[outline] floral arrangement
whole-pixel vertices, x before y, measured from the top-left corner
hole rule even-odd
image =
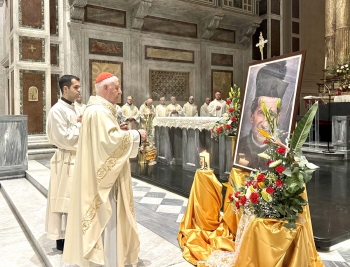
[[[227,112],[223,114],[222,118],[217,122],[211,130],[211,137],[217,139],[221,135],[236,136],[237,130],[240,114],[240,107],[241,109],[240,100],[240,89],[235,83],[234,86],[229,93],[229,98],[226,99],[226,110]]]
[[[342,78],[340,81],[340,90],[348,89],[349,91],[350,87],[350,60],[347,60],[349,61],[343,64],[338,64],[338,66],[336,69],[336,73],[338,76],[342,76]]]
[[[305,185],[312,177],[312,173],[319,167],[308,162],[301,152],[301,148],[307,137],[319,104],[316,102],[298,124],[290,140],[288,140],[288,145],[284,145],[278,138],[277,119],[277,114],[267,109],[264,103],[262,103],[262,109],[271,130],[267,131],[260,129],[258,130],[265,138],[265,144],[268,144],[268,149],[263,153],[258,155],[266,159],[267,170],[253,170],[247,178],[245,184],[241,188],[237,189],[234,184],[230,185],[235,189],[235,193],[228,196],[230,202],[233,204],[236,211],[241,208],[246,212],[261,218],[276,218],[287,221],[283,225],[288,228],[296,228],[296,221],[298,217],[303,211],[302,207],[307,205],[307,201],[301,196],[305,189]]]

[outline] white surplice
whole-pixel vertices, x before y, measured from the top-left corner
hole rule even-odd
[[[155,109],[153,105],[149,106],[144,103],[144,104],[141,105],[139,110],[141,123],[140,129],[146,129],[146,118],[147,120],[151,113],[154,118],[155,114]]]
[[[218,100],[214,99],[208,106],[208,110],[210,114],[210,116],[217,117],[222,117],[222,116],[226,111],[226,101],[222,100]],[[220,106],[221,108],[217,110],[216,109],[217,106]]]
[[[83,113],[86,107],[86,105],[82,103],[79,103],[75,101],[74,104],[75,111],[78,116],[83,115]]]
[[[208,104],[205,103],[201,106],[200,111],[200,117],[206,117],[210,116],[210,114],[208,108]]]
[[[58,101],[50,110],[47,117],[46,131],[49,142],[58,148],[50,161],[50,180],[47,201],[47,205],[45,227],[47,233],[47,237],[53,240],[64,239],[65,233],[65,227],[70,200],[71,187],[74,169],[75,157],[79,134],[80,123],[77,123],[77,115],[73,106],[60,99]]]
[[[158,104],[156,107],[156,117],[166,117],[167,115],[166,110],[167,106],[164,104],[164,105],[162,104]]]
[[[116,120],[116,109],[111,103],[99,96],[91,96],[87,107],[84,113],[78,146],[73,186],[74,196],[72,194],[67,226],[65,245],[63,256],[64,261],[83,267],[102,266],[109,267],[123,267],[127,264],[137,264],[140,245],[135,217],[129,157],[137,157],[140,138],[137,130],[121,131]]]
[[[125,123],[128,125],[129,129],[133,129],[134,130],[138,129],[138,126],[140,122],[140,114],[138,109],[134,104],[128,105],[130,104],[126,103],[118,110],[119,118],[120,116],[121,123]],[[130,121],[127,119],[132,118],[134,119],[134,121]]]
[[[181,106],[178,104],[169,104],[166,109],[166,112],[167,116],[172,117],[184,116],[183,115],[183,114]],[[173,110],[174,112],[174,110],[178,112],[176,113],[172,113]]]

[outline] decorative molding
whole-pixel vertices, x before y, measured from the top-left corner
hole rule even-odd
[[[207,18],[203,20],[202,25],[202,34],[201,38],[204,39],[208,39],[213,35],[214,31],[218,27],[220,22],[223,18],[223,15],[214,15],[212,16]]]
[[[240,39],[239,44],[246,45],[247,45],[251,42],[252,38],[251,39],[252,35],[256,32],[256,30],[260,25],[256,23],[254,23],[250,25],[245,27],[243,30],[243,32],[241,40]]]
[[[84,22],[88,22],[105,25],[119,27],[126,28],[126,11],[98,6],[88,4],[85,7]]]
[[[142,1],[135,5],[132,10],[131,21],[131,27],[132,29],[141,30],[142,27],[144,23],[144,18],[148,15],[149,11],[150,6],[151,7],[153,0],[142,0]]]
[[[85,7],[87,4],[87,0],[70,0],[69,2],[71,6],[70,7],[70,11],[71,19],[72,21],[82,23],[84,19]]]
[[[146,46],[145,47],[145,59],[152,60],[164,61],[175,62],[190,63],[194,63],[194,51],[190,50],[177,49],[164,47]]]
[[[123,42],[112,41],[97,39],[89,38],[89,53],[92,54],[106,55],[113,56],[123,57]]]
[[[44,38],[40,38],[24,36],[19,36],[19,60],[23,61],[44,62],[45,60],[45,40]]]
[[[233,55],[226,54],[222,54],[212,53],[211,56],[211,65],[214,66],[221,66],[232,67],[233,65]]]

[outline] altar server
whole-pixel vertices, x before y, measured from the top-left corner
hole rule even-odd
[[[222,117],[222,116],[226,111],[226,101],[222,100],[221,97],[221,91],[216,91],[215,94],[215,99],[209,104],[208,109],[210,116],[217,117]]]
[[[180,105],[176,103],[176,98],[177,97],[173,96],[171,98],[171,104],[168,105],[166,111],[167,116],[171,117],[175,117],[182,116],[183,114],[182,109]]]
[[[198,110],[197,105],[194,104],[194,97],[192,96],[190,96],[188,102],[184,104],[182,111],[184,115],[184,116],[189,117],[198,117]]]
[[[129,157],[137,157],[140,140],[145,140],[147,131],[141,130],[122,131],[116,121],[115,116],[116,111],[114,105],[122,92],[117,77],[110,73],[100,73],[96,79],[96,96],[91,96],[83,117],[81,132],[77,150],[76,168],[74,173],[72,202],[70,206],[67,228],[66,245],[63,255],[63,261],[86,267],[100,266],[109,267],[123,267],[130,264],[137,266],[140,244],[135,215]]]
[[[132,96],[128,96],[127,99],[127,103],[121,107],[121,109],[119,111],[119,116],[121,121],[120,124],[127,124],[129,129],[131,130],[133,129],[134,130],[138,129],[138,128],[140,121],[140,114],[138,109],[133,103],[133,98]]]
[[[62,97],[50,110],[47,117],[46,130],[48,141],[58,148],[50,161],[50,180],[47,201],[45,226],[45,230],[49,239],[56,240],[56,249],[63,250],[64,246],[65,228],[70,201],[71,189],[74,167],[76,151],[79,135],[79,131],[81,124],[81,117],[76,114],[73,103],[77,98],[80,93],[80,79],[72,75],[63,75],[58,82],[62,93]]]

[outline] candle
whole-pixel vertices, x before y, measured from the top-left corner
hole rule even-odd
[[[208,152],[204,151],[198,155],[200,155],[200,156],[202,168],[204,167],[206,169],[210,169],[210,156]],[[203,159],[205,160],[202,160]]]
[[[324,69],[327,69],[327,55],[325,58]]]

